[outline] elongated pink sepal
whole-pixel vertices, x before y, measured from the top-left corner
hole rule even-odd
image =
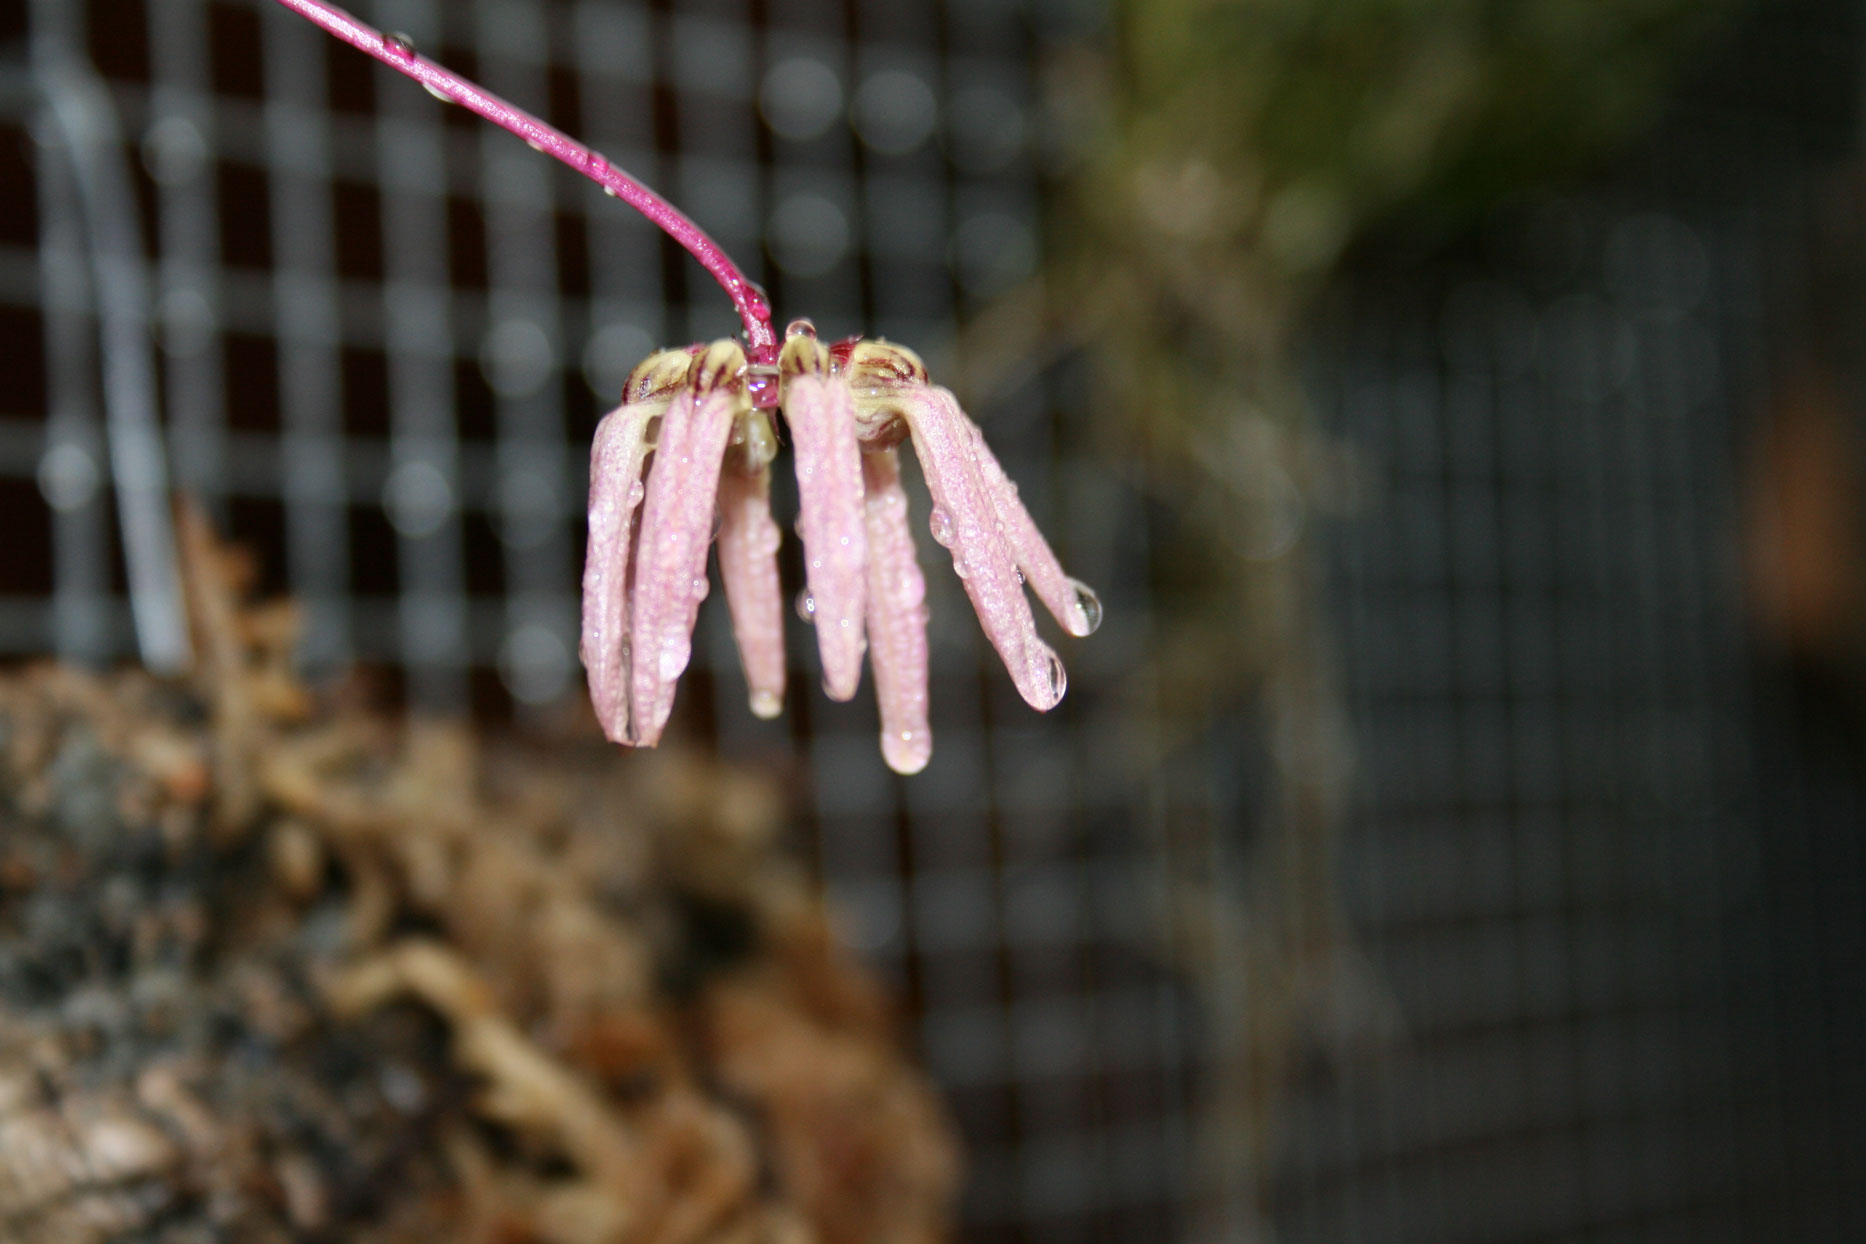
[[[865,645],[866,548],[861,457],[856,435],[853,397],[843,379],[812,372],[787,376],[782,406],[793,440],[800,499],[799,529],[804,545],[809,613],[817,634],[826,694],[834,700],[850,700],[858,688]],[[786,361],[795,353],[787,343]]]
[[[908,500],[900,481],[897,453],[893,449],[863,454],[862,467],[865,490],[865,524],[868,543],[867,620],[870,660],[880,718],[880,745],[886,763],[895,771],[907,776],[922,771],[931,757],[932,739],[928,718],[928,652],[925,585],[908,519]]]
[[[744,372],[743,353],[728,343],[716,343],[693,361],[695,380],[675,397],[664,415],[646,490],[636,562],[631,627],[631,717],[639,746],[657,743],[671,709],[676,684],[691,656],[691,637],[699,605],[707,589],[705,571],[722,460],[733,420],[748,406],[741,381],[724,379]]]
[[[586,563],[582,583],[582,624],[580,650],[595,711],[607,737],[618,743],[635,744],[629,708],[630,682],[630,565],[636,514],[643,495],[642,468],[650,448],[646,439],[651,420],[665,411],[670,401],[663,395],[623,405],[603,418],[592,443]]]
[[[935,506],[929,521],[935,538],[952,552],[954,571],[961,578],[988,639],[998,651],[1024,700],[1039,711],[1048,711],[1060,701],[1066,688],[1066,676],[1059,658],[1039,637],[1016,567],[1016,559],[977,458],[974,431],[950,391],[934,386],[917,386],[902,394],[901,405]]]
[[[1071,634],[1083,638],[1099,627],[1102,607],[1093,590],[1068,575],[1020,499],[1017,485],[1008,478],[986,442],[981,430],[967,417],[980,473],[1018,567],[1029,586],[1059,624]]]
[[[721,473],[717,498],[722,520],[716,548],[720,574],[732,616],[734,636],[747,680],[751,711],[760,718],[772,718],[781,713],[786,681],[782,600],[777,557],[782,535],[769,510],[770,471],[767,466],[749,474],[729,464]]]

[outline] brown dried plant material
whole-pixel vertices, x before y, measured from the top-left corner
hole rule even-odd
[[[771,786],[690,755],[621,764],[599,744],[488,748],[455,726],[401,727],[354,710],[318,709],[289,674],[290,611],[238,605],[244,571],[187,511],[180,522],[201,667],[188,687],[44,666],[0,677],[0,1242],[328,1241],[495,1244],[900,1244],[944,1238],[957,1176],[952,1133],[925,1083],[901,1056],[880,993],[836,945],[817,901],[774,846],[783,804]]]

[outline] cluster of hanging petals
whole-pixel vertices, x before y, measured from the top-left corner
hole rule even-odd
[[[844,701],[857,693],[864,654],[874,674],[884,760],[899,773],[917,773],[930,759],[925,583],[916,556],[896,447],[911,442],[935,503],[929,522],[935,539],[947,549],[987,635],[1026,701],[1041,711],[1055,706],[1067,685],[1060,658],[1037,635],[1025,584],[1071,635],[1088,635],[1101,621],[1094,593],[1065,574],[980,434],[948,390],[932,385],[914,352],[888,343],[860,341],[825,347],[802,321],[788,332],[779,360],[780,406],[794,445],[806,573],[799,609],[815,627],[826,695]],[[650,355],[630,377],[621,406],[602,420],[593,447],[581,650],[597,715],[610,739],[639,747],[657,743],[671,710],[675,685],[688,662],[696,612],[707,590],[706,557],[717,513],[718,561],[754,714],[768,718],[780,712],[785,689],[782,599],[776,560],[781,535],[768,506],[777,431],[749,393],[745,352],[725,341]]]

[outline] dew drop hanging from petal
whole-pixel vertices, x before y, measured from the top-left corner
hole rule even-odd
[[[1043,685],[1047,687],[1050,696],[1049,703],[1043,711],[1053,707],[1063,699],[1067,689],[1067,677],[1066,670],[1059,656],[1046,646],[1040,646],[1038,657],[1042,665]]]
[[[1093,633],[1100,628],[1103,617],[1103,606],[1094,590],[1079,580],[1070,577],[1067,581],[1074,594],[1076,606],[1082,611],[1086,628],[1080,633],[1085,636]]]

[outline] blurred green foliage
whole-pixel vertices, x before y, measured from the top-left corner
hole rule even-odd
[[[1193,1175],[1193,1239],[1263,1238],[1261,1183],[1277,1163],[1277,1120],[1302,1049],[1350,1047],[1359,1037],[1345,1016],[1379,1014],[1379,988],[1360,971],[1334,895],[1334,837],[1353,766],[1314,545],[1315,516],[1378,503],[1370,472],[1310,419],[1300,371],[1304,330],[1319,299],[1357,253],[1419,256],[1468,230],[1507,200],[1586,174],[1657,119],[1674,84],[1737,0],[1116,0],[1110,38],[1055,65],[1053,106],[1077,147],[1044,286],[1052,317],[1086,353],[1115,460],[1136,462],[1157,506],[1156,618],[1150,668],[1136,682],[1159,730],[1139,752],[1167,788],[1206,780],[1212,725],[1248,717],[1264,745],[1267,779],[1249,836],[1166,797],[1156,830],[1166,942],[1199,991],[1213,1042]]]
[[[1681,56],[1731,7],[1727,0],[1131,0],[1117,8],[1116,68],[1109,128],[1090,179],[1118,178],[1143,233],[1161,232],[1209,245],[1245,247],[1290,276],[1324,270],[1360,232],[1397,214],[1436,230],[1455,229],[1512,191],[1569,176],[1640,129],[1661,107]]]
[[[1504,200],[1582,175],[1657,120],[1673,85],[1737,0],[1116,0],[1105,46],[1055,67],[1056,107],[1080,146],[1054,236],[1060,253],[1049,274],[1049,297],[1072,337],[1087,344],[1112,430],[1145,455],[1153,482],[1204,554],[1183,560],[1184,580],[1163,586],[1193,630],[1184,652],[1162,652],[1202,688],[1214,673],[1249,675],[1286,656],[1263,630],[1264,609],[1287,615],[1287,601],[1240,602],[1238,592],[1278,560],[1302,555],[1290,533],[1310,515],[1353,502],[1352,462],[1311,435],[1296,362],[1307,314],[1349,257],[1382,239],[1416,255],[1467,230]]]

